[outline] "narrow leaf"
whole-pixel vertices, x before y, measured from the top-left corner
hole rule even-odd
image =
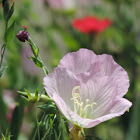
[[[29,101],[26,97],[22,96],[21,97],[21,98],[24,102],[24,104],[28,104]]]
[[[7,22],[7,18],[9,11],[9,4],[8,0],[3,0],[3,13],[5,21]]]
[[[15,109],[13,113],[11,125],[10,130],[12,137],[11,135],[11,140],[17,140],[20,133],[20,131],[22,124],[24,113],[24,105],[22,101],[20,100],[19,104],[15,107]]]
[[[14,33],[14,29],[15,21],[13,21],[13,22],[9,28],[7,30],[5,34],[5,40],[6,42],[10,42],[12,38]]]
[[[29,99],[31,99],[31,95],[27,89],[25,89],[25,90],[27,94]]]
[[[36,90],[35,95],[35,99],[38,99],[38,95],[40,87],[44,84],[41,83]]]
[[[24,96],[27,96],[27,93],[22,91],[17,91],[18,93]]]
[[[32,56],[30,59],[33,60],[37,67],[38,66],[39,68],[43,68],[43,64],[40,60],[35,57]]]
[[[10,19],[13,14],[14,10],[14,4],[15,4],[14,2],[10,9],[7,17],[7,21]]]
[[[0,136],[1,138],[1,133],[2,131],[1,130],[3,130],[3,132],[7,130],[6,129],[8,128],[8,123],[6,117],[5,117],[7,113],[7,105],[6,105],[4,100],[3,99],[3,95],[1,91],[0,90]],[[1,87],[0,89],[1,90]]]
[[[37,57],[39,53],[39,49],[34,43],[31,39],[30,37],[29,39],[29,43],[31,47],[33,53],[35,57]]]
[[[45,105],[41,105],[37,107],[39,108],[44,112],[48,114],[55,114],[56,112],[56,106],[52,104],[43,104]]]

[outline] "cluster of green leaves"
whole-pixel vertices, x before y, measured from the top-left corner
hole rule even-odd
[[[68,134],[68,122],[66,125],[64,122],[64,118],[63,120],[62,115],[58,110],[55,104],[46,94],[47,93],[43,94],[41,93],[44,92],[43,84],[40,84],[35,93],[30,93],[26,88],[25,91],[26,92],[18,91],[23,99],[27,102],[34,103],[35,108],[36,124],[35,128],[32,135],[30,139],[33,140],[53,140],[51,139],[60,140],[67,140],[69,139]],[[31,57],[37,59],[39,62],[38,55],[41,60],[41,58],[39,55],[39,49],[31,39],[30,38],[28,44],[31,46],[34,57]],[[39,122],[38,119],[36,107],[36,103],[38,103],[39,102],[44,102],[46,103],[39,106],[37,107],[43,111],[40,116],[41,118]],[[13,140],[17,139],[17,137],[19,133],[17,130],[19,130],[19,127],[15,126],[14,129],[16,131],[12,131],[13,136],[12,138]],[[37,63],[35,61],[36,66],[43,69],[43,67],[39,67]],[[15,119],[15,117],[13,114],[13,119]],[[16,121],[12,121],[14,125],[15,122]],[[40,61],[43,63],[42,60]],[[20,120],[22,119],[17,118]],[[43,64],[41,65],[45,66]],[[67,126],[67,131],[66,129]]]
[[[30,138],[32,140],[54,140],[52,139],[59,140],[68,140],[68,124],[66,120],[65,121],[62,115],[58,110],[54,102],[46,95],[42,94],[42,89],[40,93],[40,91],[42,84],[36,89],[36,91],[34,94],[29,92],[29,91],[25,89],[25,92],[23,92],[19,91],[19,92],[26,101],[27,102],[35,103],[34,104],[35,108],[36,124],[32,134]],[[36,105],[37,102],[46,102],[42,104],[38,106],[37,106],[41,111],[39,122],[38,120],[36,107],[37,103]],[[17,139],[17,136],[16,138],[11,137],[14,139]],[[15,132],[14,135],[15,137]]]
[[[37,67],[42,68],[46,76],[48,73],[48,71],[41,58],[39,54],[39,50],[38,46],[34,43],[30,37],[29,37],[27,41],[26,41],[30,46],[33,53],[33,57],[32,55],[30,59],[33,60],[33,61]]]
[[[11,140],[11,136],[8,132],[8,128],[5,134],[6,135],[2,134],[1,140]]]
[[[37,140],[39,136],[41,140],[47,140],[45,139],[52,140],[67,140],[69,139],[68,134],[68,125],[67,121],[62,118],[62,114],[60,114],[60,113],[56,107],[56,106],[49,103],[47,103],[45,104],[37,107],[40,108],[43,112],[43,114],[41,118],[39,124],[38,122],[39,133],[37,135],[33,134],[32,140],[36,139]],[[35,131],[37,134],[37,129]]]

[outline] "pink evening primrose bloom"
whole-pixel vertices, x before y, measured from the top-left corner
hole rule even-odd
[[[74,124],[84,128],[90,128],[95,126],[102,122],[124,114],[125,111],[131,107],[132,103],[123,97],[127,93],[129,85],[129,80],[127,72],[113,60],[112,56],[104,54],[102,55],[97,55],[93,52],[87,49],[81,49],[76,52],[69,53],[62,58],[59,64],[55,69],[53,73],[50,74],[44,78],[44,83],[45,89],[51,99],[53,99],[59,109],[66,118]]]

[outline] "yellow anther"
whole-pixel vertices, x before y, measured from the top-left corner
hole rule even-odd
[[[93,108],[93,105],[97,105],[96,101],[95,103],[94,101],[91,105]]]
[[[86,105],[89,104],[90,100],[88,99],[86,99]]]
[[[77,86],[73,88],[72,93],[76,93],[76,90],[78,90],[80,94],[80,86]]]

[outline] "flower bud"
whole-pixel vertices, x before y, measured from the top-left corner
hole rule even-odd
[[[29,36],[29,33],[26,31],[27,27],[28,26],[24,26],[24,29],[26,30],[19,31],[19,33],[15,36],[22,42],[26,42],[24,41],[28,40]]]
[[[25,40],[28,40],[29,34],[27,31],[20,31],[16,36],[21,42],[25,42]]]

